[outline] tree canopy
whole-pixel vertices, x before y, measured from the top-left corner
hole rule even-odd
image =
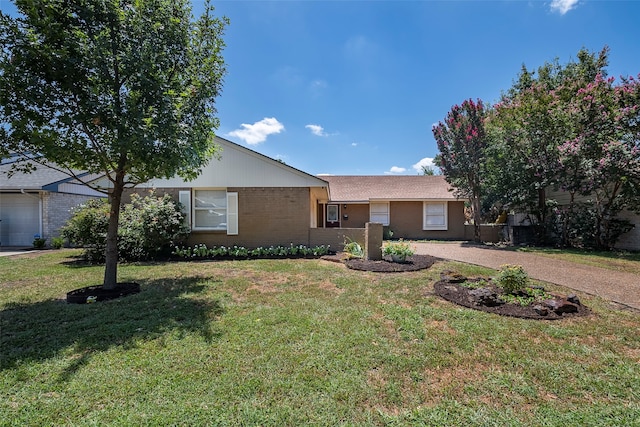
[[[480,202],[483,184],[483,173],[486,157],[487,139],[484,124],[486,112],[483,102],[479,100],[475,102],[471,98],[460,105],[453,106],[444,120],[433,127],[433,133],[439,149],[439,153],[433,161],[441,170],[447,181],[455,187],[458,196],[468,198],[471,202],[474,221],[474,236],[476,241],[480,241]]]
[[[0,130],[3,150],[18,153],[31,164],[36,163],[58,168],[71,174],[77,169],[103,175],[108,179],[111,204],[104,286],[113,288],[117,282],[117,231],[121,199],[124,189],[155,178],[179,175],[187,179],[194,178],[215,153],[214,132],[219,124],[216,114],[215,99],[220,94],[226,69],[222,54],[225,45],[222,36],[228,20],[214,17],[212,8],[207,1],[204,13],[196,19],[192,15],[190,6],[186,0],[74,0],[64,1],[16,0],[17,18],[0,13],[0,119],[4,125]]]
[[[445,121],[433,129],[440,152],[437,158],[447,179],[465,195],[481,194],[483,198],[534,215],[536,228],[541,242],[550,237],[566,245],[575,244],[609,249],[629,225],[616,217],[624,209],[640,211],[640,81],[632,77],[622,78],[618,84],[613,77],[607,77],[608,51],[607,46],[597,54],[583,49],[577,53],[578,60],[562,65],[556,60],[530,72],[524,65],[515,83],[475,126],[457,125],[460,120],[456,105]],[[546,199],[550,190],[559,190],[569,195],[569,201],[563,206],[557,206],[557,201]],[[480,128],[486,129],[485,144],[480,151],[473,143]]]

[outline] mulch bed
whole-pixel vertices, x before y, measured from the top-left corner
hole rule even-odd
[[[446,300],[464,307],[505,316],[529,319],[544,320],[557,320],[589,315],[592,311],[587,307],[579,303],[570,305],[578,307],[576,312],[563,313],[557,312],[552,309],[548,309],[545,314],[541,314],[540,307],[536,311],[535,305],[540,306],[539,302],[524,306],[519,304],[507,302],[496,305],[484,305],[475,303],[469,296],[472,288],[461,285],[467,278],[452,272],[444,272],[440,275],[442,279],[434,284],[434,293]],[[321,257],[323,260],[342,263],[348,268],[361,271],[390,273],[416,271],[429,268],[442,259],[425,255],[415,255],[410,257],[403,263],[393,262],[390,258],[377,261],[368,260],[357,258],[349,259],[345,253],[338,253]],[[503,292],[491,283],[488,288],[499,296]],[[566,302],[567,296],[554,295],[552,298]],[[484,279],[490,284],[490,278]],[[479,280],[479,278],[469,280]]]
[[[124,282],[122,283],[118,283],[115,289],[105,290],[102,285],[90,286],[74,290],[67,293],[66,299],[68,303],[81,304],[110,300],[141,292],[139,283],[132,283]]]
[[[507,316],[530,319],[543,320],[557,320],[589,315],[591,311],[589,308],[581,304],[577,305],[578,311],[574,313],[570,313],[558,314],[551,310],[545,315],[541,315],[534,309],[535,303],[527,306],[523,306],[515,303],[506,303],[501,305],[493,306],[477,305],[472,302],[469,297],[470,288],[457,283],[452,283],[442,279],[434,284],[434,292],[439,296],[455,304],[476,310]]]
[[[368,260],[356,258],[350,259],[345,259],[345,254],[341,253],[333,255],[322,256],[322,259],[329,261],[344,263],[348,268],[361,271],[378,272],[388,273],[397,272],[406,272],[422,270],[429,268],[441,259],[435,257],[424,255],[415,255],[407,257],[406,261],[401,263],[397,262],[393,262],[390,258],[377,261]]]

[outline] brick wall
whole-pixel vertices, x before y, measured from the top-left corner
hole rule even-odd
[[[230,245],[239,245],[251,248],[262,246],[300,244],[309,245],[310,211],[310,192],[308,187],[296,188],[230,188],[226,191],[238,193],[238,235],[230,236],[223,232],[199,231],[192,231],[188,244],[192,245],[204,242],[207,246]]]
[[[341,221],[341,226],[345,228],[364,228],[366,223],[369,222],[370,213],[369,212],[369,204],[347,204],[345,209],[344,206],[346,205],[340,205]],[[347,215],[347,219],[344,218],[344,215]]]
[[[393,238],[418,239],[425,239],[462,240],[465,238],[464,217],[464,202],[460,201],[448,202],[448,230],[423,230],[423,201],[417,201],[413,202],[390,202],[390,228],[393,232]]]
[[[94,197],[84,195],[80,195],[60,193],[53,193],[49,192],[44,194],[43,201],[43,237],[49,239],[60,235],[59,229],[66,224],[71,215],[71,209],[86,202]]]
[[[350,240],[357,242],[364,247],[365,243],[365,228],[311,228],[309,231],[309,246],[330,245],[332,251],[342,251],[344,248],[344,244]]]

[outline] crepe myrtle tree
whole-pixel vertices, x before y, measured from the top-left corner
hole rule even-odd
[[[474,223],[474,241],[480,241],[480,232],[481,212],[480,205],[483,182],[483,171],[486,160],[486,151],[488,143],[484,122],[487,115],[487,111],[482,101],[469,99],[464,101],[461,105],[454,105],[447,115],[444,121],[437,124],[432,129],[439,151],[434,162],[440,169],[446,180],[455,187],[457,196],[468,198],[471,204]]]
[[[566,112],[571,119],[571,136],[559,147],[561,166],[558,180],[561,188],[572,195],[569,212],[573,211],[574,193],[588,197],[594,223],[590,232],[595,247],[605,249],[611,248],[621,233],[628,230],[616,217],[624,209],[640,211],[640,82],[632,77],[623,79],[620,85],[614,85],[615,78],[598,75],[593,81],[577,91]]]
[[[29,169],[39,164],[55,168],[75,177],[73,170],[84,170],[107,177],[108,185],[99,187],[88,181],[86,185],[109,194],[110,210],[106,249],[106,263],[103,287],[110,289],[117,287],[117,235],[123,190],[155,178],[166,178],[177,175],[191,180],[219,150],[214,143],[214,130],[219,126],[214,101],[221,91],[226,68],[222,55],[224,44],[222,36],[229,20],[213,16],[213,8],[206,2],[203,14],[195,19],[189,4],[186,0],[64,0],[15,0],[18,13],[15,17],[0,13],[0,136],[4,150],[19,154]]]
[[[577,180],[579,172],[574,163],[561,162],[559,148],[575,134],[576,120],[570,114],[577,92],[595,80],[597,75],[606,76],[609,48],[605,46],[598,53],[582,49],[577,53],[577,59],[562,65],[558,59],[545,63],[534,71],[523,67],[512,87],[501,97],[501,101],[494,105],[491,116],[487,122],[487,130],[491,138],[491,150],[487,178],[489,191],[502,202],[521,209],[536,216],[535,227],[539,241],[544,243],[547,238],[552,237],[550,227],[555,219],[551,212],[553,201],[547,200],[547,189],[558,187],[561,179]]]

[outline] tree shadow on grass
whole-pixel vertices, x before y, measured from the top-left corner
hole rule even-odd
[[[158,338],[169,332],[179,337],[198,332],[208,343],[217,340],[222,334],[216,327],[215,320],[224,313],[219,301],[197,297],[206,287],[201,277],[172,280],[154,280],[141,282],[142,291],[138,294],[93,304],[69,304],[62,300],[50,300],[34,303],[16,303],[8,306],[0,312],[0,370],[11,369],[24,362],[33,361],[44,361],[55,357],[71,348],[73,353],[78,355],[62,374],[62,380],[67,379],[90,360],[92,354],[118,346],[129,348],[135,347],[137,340]]]

